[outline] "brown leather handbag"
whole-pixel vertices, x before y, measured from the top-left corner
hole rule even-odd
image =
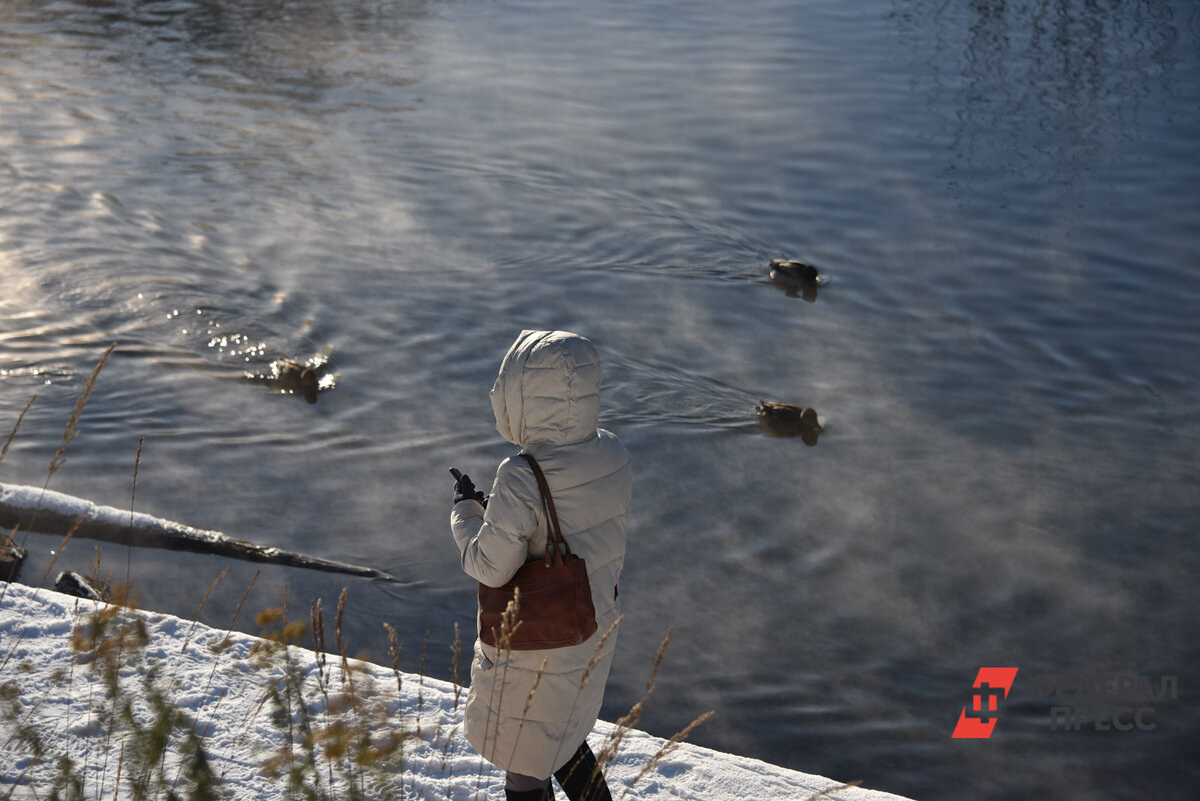
[[[551,493],[541,468],[530,454],[522,452],[522,456],[529,462],[537,481],[549,531],[544,558],[533,560],[522,566],[508,583],[496,589],[480,583],[478,595],[480,611],[480,640],[494,647],[501,646],[517,650],[547,650],[575,645],[585,641],[598,629],[585,560],[572,553],[561,532]],[[516,622],[509,625],[506,632],[502,627],[502,616],[515,595],[519,597]]]

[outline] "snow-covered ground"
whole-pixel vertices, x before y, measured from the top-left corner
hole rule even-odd
[[[0,705],[7,709],[0,716],[0,799],[46,799],[58,772],[60,755],[72,758],[74,774],[83,779],[84,799],[131,798],[126,784],[134,758],[127,728],[109,735],[104,722],[107,699],[101,674],[88,659],[90,643],[73,635],[87,632],[97,612],[111,607],[49,591],[14,584],[0,587]],[[155,718],[141,688],[146,675],[202,736],[202,745],[225,796],[234,800],[287,798],[285,782],[268,778],[262,765],[286,740],[277,719],[274,724],[268,690],[284,671],[281,652],[264,665],[260,638],[208,627],[164,614],[121,611],[144,622],[147,637],[140,663],[134,647],[120,655],[123,692],[136,699],[134,717],[143,726]],[[361,700],[356,714],[369,719],[373,738],[382,743],[389,730],[416,735],[406,740],[403,767],[366,783],[371,796],[387,785],[399,799],[502,800],[502,775],[476,755],[461,733],[463,693],[450,683],[393,671],[390,667],[350,661],[354,697]],[[846,801],[883,801],[900,797],[860,788],[839,789],[839,782],[683,743],[663,756],[664,739],[629,729],[606,773],[615,798],[727,801],[825,798]],[[285,654],[304,681],[315,725],[336,718],[349,693],[340,658],[327,656],[322,674],[317,653],[292,645]],[[589,740],[598,755],[612,738],[617,727],[601,721]],[[26,725],[40,733],[45,752],[39,761],[17,730]],[[344,774],[321,763],[321,782],[332,776],[335,798]],[[179,747],[167,752],[165,776],[178,776]],[[118,623],[135,619],[118,617],[108,623],[111,632]]]

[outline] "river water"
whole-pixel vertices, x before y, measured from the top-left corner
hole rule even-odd
[[[496,462],[513,451],[495,432],[487,395],[503,352],[522,328],[567,328],[593,338],[607,367],[603,422],[629,445],[637,474],[623,597],[627,616],[604,714],[615,719],[638,698],[667,627],[673,639],[642,725],[664,737],[713,708],[692,741],[919,798],[1190,798],[1197,785],[1200,680],[1198,492],[1200,309],[1200,7],[1184,0],[907,2],[423,2],[419,0],[0,0],[0,435],[38,394],[0,467],[0,481],[42,485],[79,391],[109,342],[118,342],[49,488],[265,543],[389,570],[394,583],[264,567],[246,604],[333,607],[344,585],[349,648],[385,660],[384,620],[401,630],[405,667],[449,678],[452,625],[473,626],[473,595],[448,533],[452,464],[488,484]],[[100,572],[132,578],[143,606],[191,617],[225,560],[104,544]],[[1130,700],[1077,689],[1046,698],[1046,679],[1070,688],[1091,676],[1143,691],[1130,708],[1153,707],[1153,730],[1054,730],[1052,706],[1090,707]],[[980,666],[1020,668],[990,740],[950,738]],[[814,406],[826,427],[815,445],[758,431],[754,407],[759,398]],[[323,358],[327,387],[312,404],[253,379],[276,358]],[[811,259],[831,280],[809,299],[770,284],[765,265],[773,257]],[[199,616],[228,626],[256,567],[235,562]],[[45,572],[59,538],[26,533],[28,582]],[[96,544],[76,539],[55,567],[89,568]]]

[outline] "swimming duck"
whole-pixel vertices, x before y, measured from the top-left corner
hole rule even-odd
[[[331,372],[329,366],[329,355],[333,350],[332,346],[304,361],[288,358],[278,358],[271,362],[268,369],[262,371],[246,372],[242,375],[247,379],[261,383],[281,394],[302,395],[308,403],[315,403],[319,393],[333,388],[338,378],[338,374]]]
[[[271,363],[272,377],[282,391],[306,395],[315,394],[318,388],[318,377],[316,371],[308,364],[288,359],[279,359]]]
[[[786,403],[773,402],[764,400],[759,403],[756,409],[760,427],[769,433],[778,436],[803,436],[807,442],[810,437],[814,439],[822,430],[815,410]]]
[[[307,363],[288,359],[278,359],[270,364],[270,374],[264,379],[268,384],[277,388],[284,393],[301,395],[310,403],[315,403],[320,385],[320,378],[311,361]]]
[[[772,259],[769,263],[769,276],[772,281],[790,290],[803,290],[814,289],[826,282],[815,266],[798,260],[778,259]]]

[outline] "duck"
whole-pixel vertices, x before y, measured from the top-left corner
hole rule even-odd
[[[329,356],[333,349],[331,346],[303,361],[285,357],[277,358],[270,362],[266,369],[259,371],[248,371],[243,373],[243,378],[263,384],[280,394],[301,395],[309,404],[317,402],[318,393],[334,388],[339,374],[330,371]]]
[[[785,259],[771,259],[768,266],[770,279],[779,283],[792,286],[798,289],[808,287],[816,287],[826,282],[816,267],[810,264],[799,260]]]
[[[271,377],[282,391],[306,395],[315,394],[318,388],[319,383],[316,371],[308,364],[289,359],[279,359],[271,363]]]
[[[760,427],[770,434],[789,437],[800,435],[807,440],[822,431],[817,414],[813,408],[763,400],[756,407]]]

